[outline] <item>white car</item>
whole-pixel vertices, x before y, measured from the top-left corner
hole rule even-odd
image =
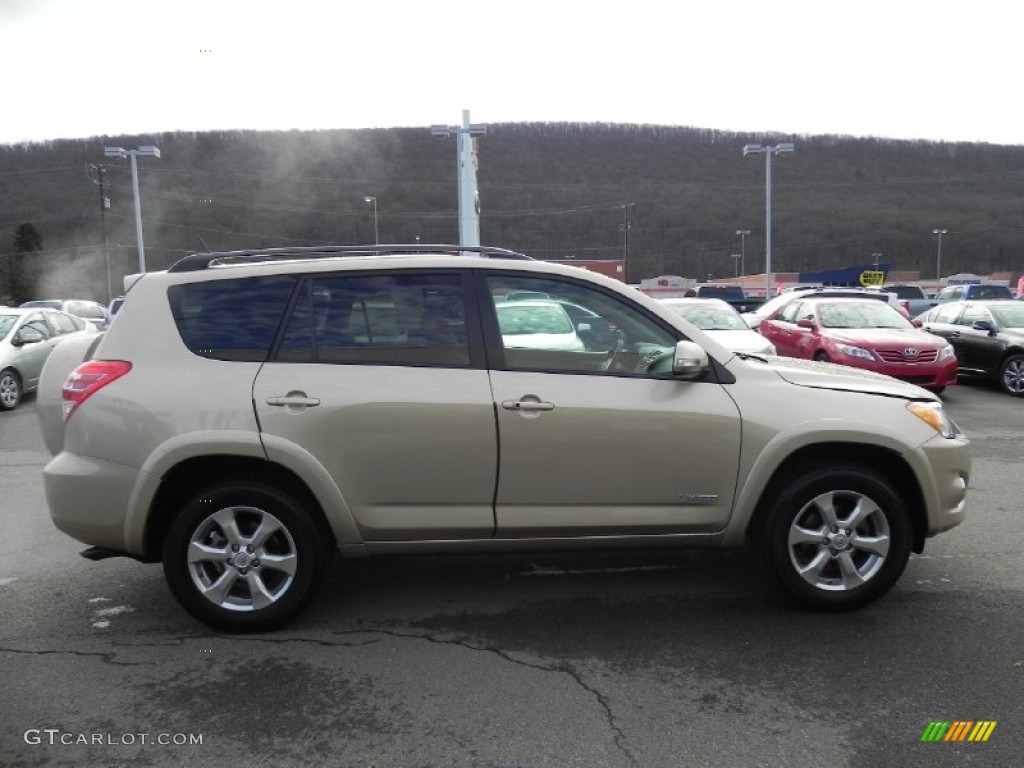
[[[744,319],[732,306],[722,299],[712,298],[669,298],[659,300],[672,310],[715,339],[732,352],[762,355],[776,355],[776,348],[772,343],[760,334],[749,327]]]
[[[586,348],[566,310],[559,302],[548,300],[536,299],[501,303],[496,305],[497,317],[504,344],[509,348],[579,351]]]

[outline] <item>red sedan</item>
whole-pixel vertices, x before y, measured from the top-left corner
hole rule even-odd
[[[952,346],[943,339],[920,329],[887,304],[871,300],[836,298],[808,298],[790,303],[763,321],[759,331],[776,346],[779,355],[832,362],[870,370],[916,384],[937,393],[956,382],[958,363]]]

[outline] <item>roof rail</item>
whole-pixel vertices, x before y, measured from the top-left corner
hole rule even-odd
[[[484,258],[497,258],[519,260],[534,260],[523,253],[501,248],[486,246],[471,246],[436,244],[382,244],[378,245],[334,245],[270,248],[221,252],[194,253],[182,258],[169,268],[167,272],[182,272],[203,270],[215,266],[273,261],[297,260],[349,256],[398,255],[466,255]]]

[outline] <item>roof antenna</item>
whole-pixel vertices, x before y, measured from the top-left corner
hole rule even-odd
[[[203,246],[206,250],[207,253],[212,253],[212,251],[201,236],[197,234],[196,236],[200,241]]]

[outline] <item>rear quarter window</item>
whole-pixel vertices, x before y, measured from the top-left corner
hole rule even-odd
[[[214,280],[173,286],[168,289],[168,296],[176,327],[186,347],[196,355],[213,359],[260,362],[266,360],[297,280],[293,275]]]

